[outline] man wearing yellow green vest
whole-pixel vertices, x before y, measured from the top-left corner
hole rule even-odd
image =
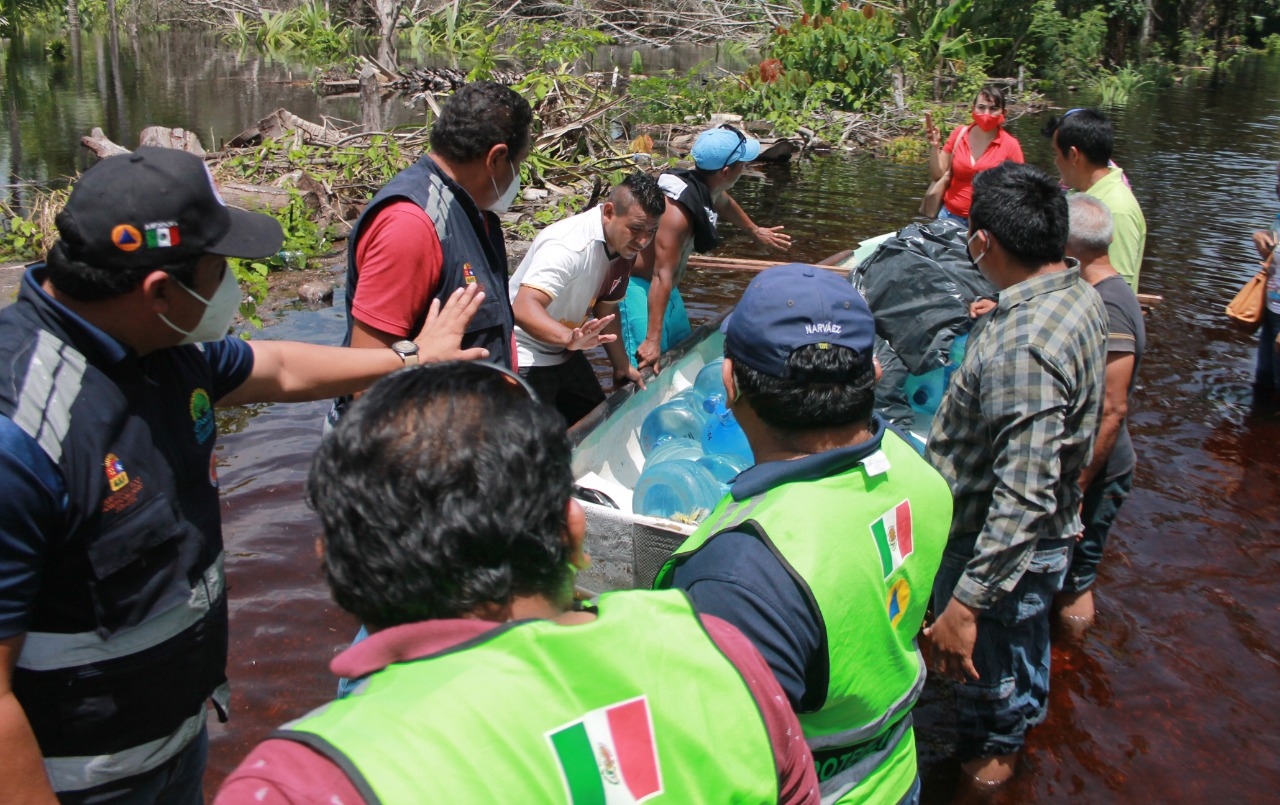
[[[371,636],[333,659],[333,672],[356,680],[353,692],[287,725],[251,753],[220,790],[217,803],[463,803],[518,802],[582,805],[649,802],[817,803],[817,782],[801,732],[764,660],[744,636],[719,619],[695,614],[685,594],[630,591],[603,595],[590,606],[573,609],[574,575],[584,565],[585,514],[570,496],[573,480],[563,420],[552,407],[537,402],[525,382],[501,367],[475,362],[405,370],[376,385],[350,409],[316,454],[307,494],[323,525],[324,568],[336,602],[367,625]]]
[[[656,587],[685,589],[701,612],[719,616],[741,629],[762,652],[796,711],[813,756],[824,802],[893,804],[918,801],[919,785],[911,712],[926,676],[916,642],[952,514],[949,487],[897,431],[872,413],[878,368],[873,360],[874,320],[864,300],[848,282],[823,269],[794,263],[762,272],[751,284],[725,324],[724,382],[731,407],[758,461],[733,482],[730,493],[660,571]]]

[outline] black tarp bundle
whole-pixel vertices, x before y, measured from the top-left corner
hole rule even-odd
[[[970,331],[969,304],[981,297],[994,298],[997,289],[980,274],[969,257],[966,247],[967,228],[953,221],[941,220],[923,224],[911,224],[883,243],[851,273],[851,281],[864,296],[875,317],[877,334],[886,344],[877,343],[876,353],[886,371],[876,389],[878,411],[896,424],[911,426],[913,415],[901,387],[908,373],[920,375],[945,365],[954,338]]]
[[[970,303],[981,297],[994,298],[996,290],[973,266],[965,247],[966,229],[955,222],[939,220],[925,224],[911,224],[885,242],[851,274],[851,280],[864,296],[875,316],[877,334],[887,341],[911,374],[921,374],[945,365],[951,343],[957,335],[968,332],[971,326],[968,310]]]

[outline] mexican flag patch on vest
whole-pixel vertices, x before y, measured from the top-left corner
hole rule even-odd
[[[912,540],[912,521],[909,501],[905,500],[871,523],[871,530],[875,540],[882,566],[883,574],[886,579],[892,574],[913,551]]]
[[[546,736],[558,760],[570,802],[574,805],[614,805],[643,802],[663,792],[651,717],[645,696],[593,710],[581,718],[549,731]]]

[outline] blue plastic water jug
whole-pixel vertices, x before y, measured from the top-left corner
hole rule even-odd
[[[722,378],[723,358],[711,361],[698,372],[693,387],[705,398],[711,398],[717,396],[724,397],[726,393]]]
[[[704,406],[710,414],[701,434],[701,444],[708,455],[727,455],[746,462],[747,466],[754,464],[754,457],[745,435],[732,412],[725,407],[722,396],[706,399]]]
[[[701,402],[697,395],[684,392],[653,409],[643,420],[639,437],[641,449],[646,458],[658,444],[673,438],[686,438],[700,441],[702,431],[707,415],[701,408]]]
[[[904,391],[910,406],[913,410],[930,418],[936,413],[945,390],[947,377],[946,367],[940,367],[921,375],[908,375],[904,385]]]
[[[717,481],[724,485],[727,494],[727,483],[752,465],[734,456],[721,454],[705,455],[697,459],[697,463],[710,471]]]
[[[659,443],[645,459],[645,468],[667,461],[679,459],[697,460],[705,455],[700,441],[683,437],[674,437]]]
[[[716,506],[722,494],[722,486],[707,469],[689,459],[677,459],[650,465],[642,472],[636,486],[633,497],[633,511],[641,515],[689,520],[703,516]]]

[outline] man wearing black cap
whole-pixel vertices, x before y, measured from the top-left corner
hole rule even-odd
[[[242,298],[225,256],[262,258],[278,251],[284,235],[273,218],[226,207],[201,159],[176,150],[145,148],[98,163],[81,177],[57,221],[60,237],[46,259],[26,272],[17,302],[0,312],[0,590],[0,773],[6,802],[118,802],[200,803],[206,741],[206,699],[226,717],[227,614],[216,471],[214,405],[318,399],[357,390],[408,362],[392,350],[356,351],[294,343],[224,338]],[[429,317],[412,362],[484,355],[483,350],[459,351],[462,332],[482,297],[472,289]]]
[[[764,655],[798,715],[818,773],[824,802],[847,801],[897,803],[919,795],[910,711],[923,685],[925,669],[915,644],[951,518],[951,496],[946,484],[899,433],[872,412],[878,368],[873,360],[874,320],[864,300],[847,282],[821,268],[796,264],[766,270],[752,282],[725,325],[724,383],[731,405],[758,462],[734,480],[729,494],[660,571],[655,586],[685,588],[699,610],[727,620],[744,632]]]

